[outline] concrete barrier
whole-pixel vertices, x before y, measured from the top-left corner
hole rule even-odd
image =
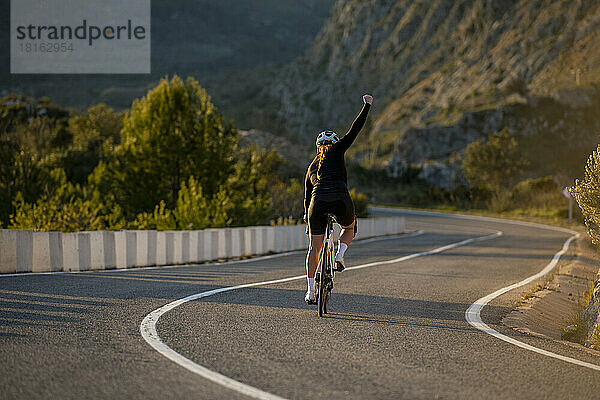
[[[62,271],[63,267],[63,261],[62,240],[60,232],[34,232],[32,239],[33,246],[32,259],[32,272],[51,272]]]
[[[167,265],[167,233],[164,231],[158,231],[156,235],[156,265]]]
[[[32,268],[32,272],[50,272],[50,253],[49,236],[50,232],[36,232],[33,236]]]
[[[286,250],[289,251],[295,250],[295,231],[294,226],[290,225],[288,225],[283,228],[285,228],[286,244]]]
[[[195,230],[189,232],[189,262],[192,263],[201,261],[203,250],[203,238],[201,238],[202,232],[203,231]]]
[[[146,261],[148,266],[158,265],[157,264],[156,260],[157,256],[157,231],[147,231],[147,257]]]
[[[79,270],[81,271],[85,271],[90,269],[91,261],[91,253],[90,236],[88,232],[78,232],[77,235],[78,246],[78,250]]]
[[[202,261],[208,261],[213,260],[217,258],[218,250],[218,235],[216,229],[208,229],[204,231],[204,246],[205,254]]]
[[[89,270],[99,270],[103,269],[105,257],[104,252],[103,235],[103,231],[90,231],[88,232],[84,232],[81,234],[86,234],[89,238]]]
[[[91,231],[87,232],[82,232],[79,234],[85,234],[89,239],[89,269],[94,270],[113,269],[116,265],[116,258],[115,239],[113,231]]]
[[[224,252],[220,253],[219,258],[228,258],[229,255],[232,255],[233,233],[232,228],[226,228],[222,231],[224,231],[224,235],[222,239],[223,240],[224,248]],[[219,239],[221,240],[221,236]]]
[[[135,233],[136,241],[135,252],[136,250],[136,266],[145,266],[149,265],[148,262],[148,233],[151,231],[138,230],[137,230],[131,232]]]
[[[126,268],[126,231],[114,231],[115,243],[115,260],[116,268],[120,269],[121,268]]]
[[[191,262],[190,255],[190,238],[189,231],[181,231],[181,258],[179,262],[180,263],[189,263]]]
[[[285,227],[283,226],[275,226],[271,228],[274,230],[274,236],[275,238],[274,243],[274,247],[273,251],[278,253],[286,251],[285,246]]]
[[[70,271],[101,270],[115,268],[127,268],[156,265],[168,265],[201,262],[266,254],[272,252],[283,252],[304,249],[308,246],[308,238],[305,232],[305,224],[281,226],[263,226],[198,230],[192,231],[149,231],[145,230],[127,231],[94,231],[71,233],[49,232],[34,232],[30,230],[0,229],[0,273]],[[405,231],[404,217],[359,219],[358,240],[375,236],[401,233]],[[334,229],[335,241],[339,235],[340,228],[337,224]]]
[[[33,252],[33,231],[28,229],[0,229],[0,271],[3,273],[28,272],[32,272]]]
[[[79,259],[78,238],[77,233],[60,233],[62,248],[62,271],[79,271]]]
[[[256,230],[251,227],[244,228],[244,242],[242,248],[242,256],[249,256],[256,253],[256,240],[257,234]]]
[[[266,249],[268,248],[268,227],[264,226],[260,226],[256,228],[257,232],[256,241],[256,253],[254,253],[258,255],[265,254],[270,250]]]
[[[166,249],[167,257],[166,264],[169,265],[182,264],[183,262],[184,238],[183,231],[166,231]]]
[[[217,235],[217,239],[216,248],[217,250],[216,255],[216,259],[223,259],[227,258],[226,245],[226,238],[228,230],[226,229],[216,229]]]
[[[245,228],[232,228],[231,231],[230,246],[231,250],[227,252],[231,258],[237,258],[242,256],[245,245]]]

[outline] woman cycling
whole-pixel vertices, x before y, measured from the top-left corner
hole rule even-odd
[[[344,254],[355,234],[355,224],[354,205],[347,188],[347,175],[344,155],[357,136],[364,124],[373,99],[371,95],[365,94],[363,98],[363,108],[354,121],[349,131],[343,138],[339,139],[335,132],[327,130],[319,133],[316,141],[317,153],[307,170],[305,181],[304,214],[304,220],[309,224],[310,242],[306,262],[308,289],[304,300],[310,304],[315,304],[314,278],[327,224],[327,213],[335,216],[336,220],[342,227],[341,234],[335,259],[336,263],[336,271],[343,271],[345,267],[344,262]]]

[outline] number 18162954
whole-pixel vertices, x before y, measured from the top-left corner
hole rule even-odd
[[[61,53],[72,52],[74,49],[72,43],[68,42],[56,43],[45,42],[39,43],[33,42],[29,42],[25,43],[20,43],[20,51],[24,53],[37,53],[41,52],[50,53],[56,53],[63,52]]]

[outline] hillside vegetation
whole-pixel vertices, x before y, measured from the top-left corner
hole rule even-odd
[[[207,93],[192,77],[184,80],[176,76],[171,79],[164,79],[143,97],[134,101],[132,108],[121,114],[101,103],[92,107],[85,113],[73,113],[46,99],[35,99],[22,96],[10,96],[0,99],[0,210],[0,227],[66,231],[128,228],[141,229],[198,229],[227,226],[276,223],[291,223],[301,219],[303,190],[298,180],[281,173],[284,162],[276,151],[263,149],[253,144],[238,145],[238,132],[211,102]]]
[[[385,169],[389,175],[399,177],[417,170],[419,178],[436,187],[453,189],[466,183],[460,168],[465,149],[469,143],[507,128],[517,140],[528,165],[522,178],[534,178],[552,175],[559,184],[567,184],[580,174],[587,155],[595,147],[600,126],[600,116],[597,112],[600,102],[600,4],[594,1],[548,0],[409,0],[367,2],[358,0],[339,0],[322,30],[304,56],[289,65],[263,92],[277,104],[275,121],[281,126],[286,126],[291,136],[308,143],[316,131],[325,127],[340,129],[346,126],[356,111],[354,99],[364,92],[373,92],[376,99],[374,114],[352,155],[364,167]]]

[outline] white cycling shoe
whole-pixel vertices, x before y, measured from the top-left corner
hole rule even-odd
[[[307,291],[305,296],[305,300],[307,304],[311,305],[315,305],[316,303],[316,297],[314,292]]]
[[[342,255],[338,253],[335,257],[335,261],[336,265],[334,270],[337,272],[342,272],[344,269],[345,271],[345,264],[343,255]]]

